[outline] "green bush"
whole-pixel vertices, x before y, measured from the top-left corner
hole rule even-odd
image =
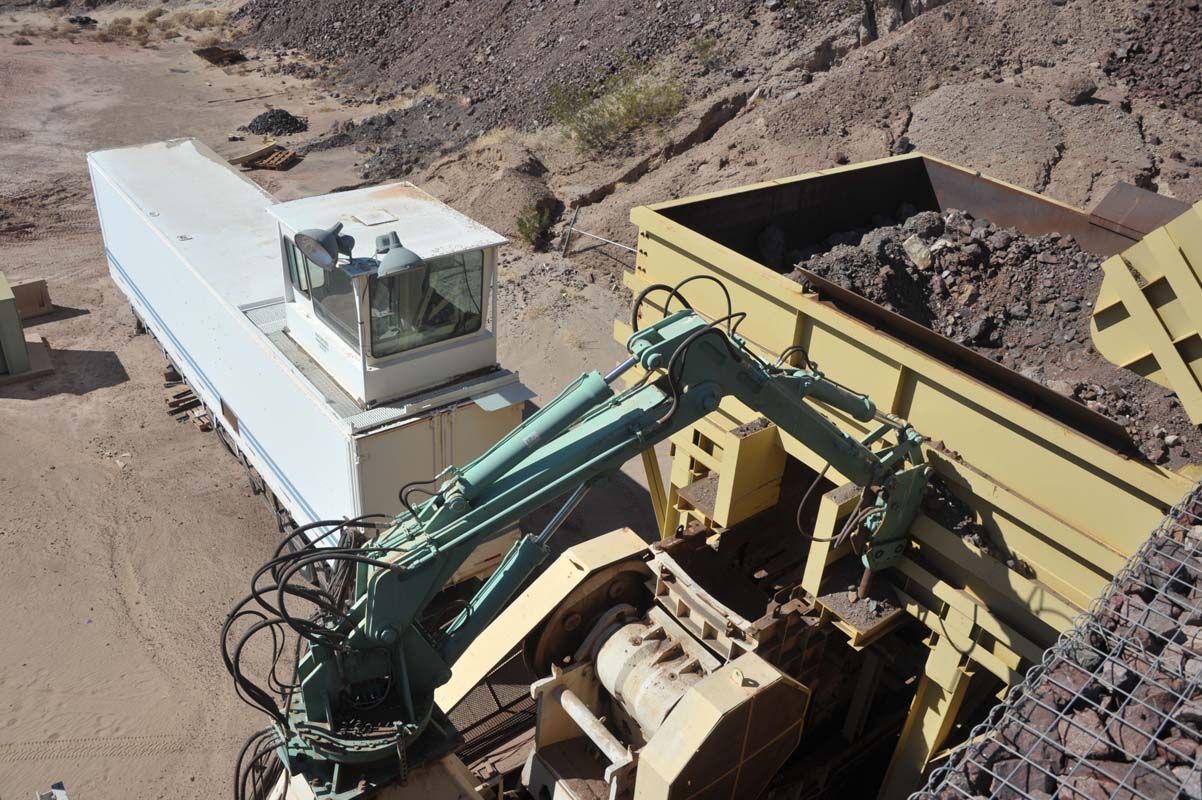
[[[536,204],[532,203],[523,208],[517,218],[516,224],[520,238],[532,247],[537,247],[545,242],[551,221],[551,212],[549,208],[541,208]]]
[[[579,87],[558,86],[551,89],[549,110],[553,120],[564,126],[582,149],[596,153],[616,149],[627,141],[630,135],[643,128],[667,122],[681,110],[684,100],[680,86],[674,81],[658,79],[652,76],[626,71],[617,74],[607,81],[601,93],[594,97]]]

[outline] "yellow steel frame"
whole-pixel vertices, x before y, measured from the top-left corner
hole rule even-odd
[[[1092,338],[1099,352],[1115,364],[1134,371],[1176,392],[1194,425],[1202,423],[1202,253],[1202,202],[1176,219],[1151,233],[1122,253],[1103,262],[1104,279],[1091,321]]]
[[[654,283],[673,285],[696,274],[714,275],[729,288],[735,310],[749,313],[739,332],[761,356],[772,358],[789,346],[800,343],[827,376],[872,396],[883,409],[905,418],[931,440],[925,449],[935,474],[972,508],[997,548],[1025,566],[1020,573],[922,515],[912,527],[913,550],[890,575],[908,612],[929,628],[936,644],[889,771],[885,794],[897,796],[916,779],[943,741],[960,708],[962,676],[984,670],[1010,686],[1098,592],[1193,481],[1170,470],[1132,460],[1030,406],[920,350],[853,317],[757,262],[676,222],[660,212],[703,197],[632,209],[631,219],[639,228],[637,263],[624,281],[635,294]],[[715,413],[673,437],[672,480],[662,496],[663,531],[692,520],[719,527],[732,525],[777,502],[786,453],[818,471],[825,464],[802,444],[770,425],[746,442],[733,431],[756,417],[750,409],[728,398]],[[726,314],[726,301],[714,283],[690,283],[686,295],[695,309],[712,319]],[[708,515],[684,502],[679,492],[700,477],[718,475],[718,498]],[[837,489],[822,499],[818,528],[830,530],[854,501]],[[802,586],[814,594],[827,564],[840,555],[815,542]],[[856,167],[852,166],[703,196],[726,197]],[[647,320],[660,317],[664,295],[650,295],[641,310]],[[828,408],[829,416],[851,433],[864,434],[865,426]],[[618,321],[614,335],[623,342],[631,329]],[[832,471],[827,474],[838,484],[844,479]]]

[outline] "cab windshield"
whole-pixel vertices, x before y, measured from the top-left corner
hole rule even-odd
[[[429,344],[475,332],[481,327],[482,318],[483,251],[479,250],[427,260],[424,267],[386,278],[371,276],[369,280],[371,348],[371,355],[376,358],[392,355]]]

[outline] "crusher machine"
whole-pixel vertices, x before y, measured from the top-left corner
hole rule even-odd
[[[354,589],[308,622],[279,616],[312,643],[272,725],[247,743],[237,796],[410,798],[419,796],[585,798],[907,797],[935,770],[939,797],[973,796],[994,786],[959,745],[1001,697],[1012,701],[989,720],[1010,720],[1023,739],[989,755],[988,768],[1006,760],[1002,790],[1029,776],[1039,792],[1049,785],[1018,757],[1048,737],[1047,714],[1036,725],[1009,693],[1056,674],[1056,661],[1080,636],[1044,654],[1109,587],[1135,576],[1144,607],[1185,579],[1198,533],[1194,468],[1168,469],[1141,457],[1120,426],[1094,411],[820,277],[799,284],[762,262],[762,234],[771,226],[788,249],[800,249],[906,204],[917,210],[959,209],[1028,235],[1067,234],[1090,253],[1111,258],[1093,323],[1099,351],[1186,396],[1202,365],[1194,356],[1198,247],[1202,218],[1186,205],[1121,185],[1091,213],[1078,210],[919,153],[635,209],[637,264],[625,279],[638,300],[614,330],[633,355],[620,374],[584,376],[564,397],[595,387],[591,402],[554,404],[473,465],[447,472],[439,492],[358,553]],[[545,555],[545,538],[524,539],[456,619],[434,623],[421,619],[422,598],[484,523],[566,495],[547,535],[617,460],[642,452],[660,529],[653,542],[621,529],[568,549],[514,594]],[[1178,792],[1198,763],[1194,749],[1180,742],[1161,761]],[[279,613],[298,564],[281,564],[271,587]],[[1163,639],[1189,623],[1178,603],[1154,622]],[[672,474],[663,482],[649,447],[667,436]],[[1123,323],[1147,342],[1107,341],[1106,330]],[[1084,669],[1101,670],[1114,650],[1086,637],[1096,651]],[[1171,544],[1143,544],[1169,511]],[[790,385],[782,405],[765,404],[765,387]],[[858,447],[889,469],[863,471]],[[1172,701],[1191,702],[1190,684],[1176,685]],[[1119,651],[1144,634],[1129,623]],[[1155,569],[1125,563],[1159,556]],[[885,529],[903,519],[904,535]],[[923,475],[908,489],[898,479]]]

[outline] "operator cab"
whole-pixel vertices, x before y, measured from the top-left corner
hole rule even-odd
[[[496,249],[506,240],[408,183],[398,183],[280,203],[268,209],[279,224],[288,334],[364,408],[412,395],[496,367],[495,288]]]

